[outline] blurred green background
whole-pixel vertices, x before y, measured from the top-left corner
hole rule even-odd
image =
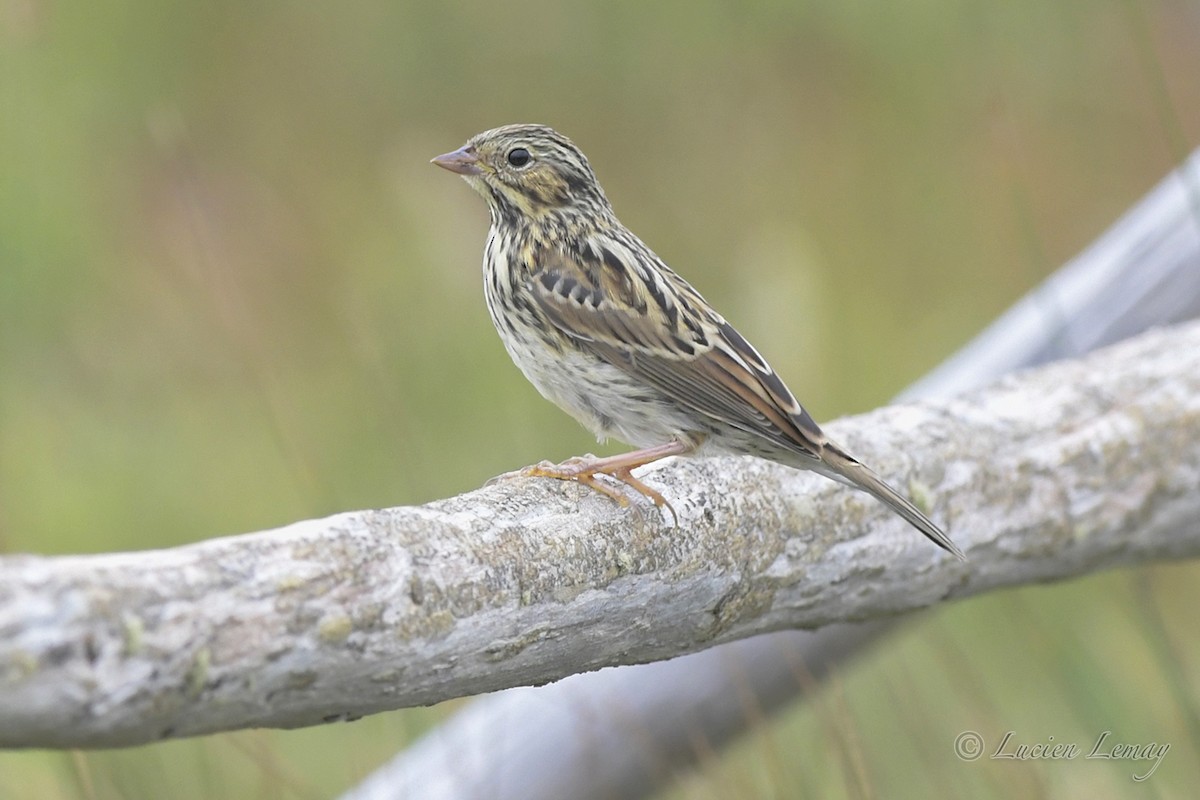
[[[1015,299],[1094,238],[1200,142],[1200,6],[1194,0],[683,3],[290,3],[0,0],[0,552],[70,553],[165,547],[355,508],[418,503],[472,489],[499,472],[595,448],[586,432],[539,397],[508,361],[486,315],[478,273],[488,214],[466,185],[426,163],[482,129],[514,121],[544,121],[571,135],[588,154],[622,219],[690,280],[768,356],[819,420],[873,408],[944,358]],[[1196,566],[1164,566],[982,598],[929,616],[838,677],[818,701],[790,711],[670,789],[670,797],[1191,797],[1200,780]],[[297,732],[250,731],[112,752],[0,754],[0,798],[329,797],[350,786],[451,709],[441,706]],[[962,762],[952,755],[955,736],[965,730],[1088,743],[1106,729],[1125,742],[1170,742],[1173,748],[1149,782],[1132,782],[1133,765],[1101,762]]]

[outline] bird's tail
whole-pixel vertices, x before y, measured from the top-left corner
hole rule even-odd
[[[826,442],[821,452],[822,464],[830,471],[829,476],[847,483],[874,496],[906,520],[937,545],[964,562],[966,557],[950,538],[907,499],[901,495],[870,469],[830,442]]]

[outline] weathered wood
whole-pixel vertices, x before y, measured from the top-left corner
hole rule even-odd
[[[892,478],[908,475],[908,492],[924,500],[972,560],[966,565],[947,557],[873,499],[816,476],[752,459],[674,460],[647,474],[680,512],[678,530],[652,510],[625,510],[583,487],[539,480],[514,481],[419,507],[347,513],[274,530],[161,551],[77,557],[0,558],[0,746],[87,747],[125,745],[243,727],[306,725],[515,686],[537,684],[605,666],[653,661],[769,631],[883,618],[991,589],[1083,574],[1107,567],[1200,552],[1200,324],[1151,333],[1078,362],[1061,362],[955,399],[891,407],[830,425],[832,434]]]

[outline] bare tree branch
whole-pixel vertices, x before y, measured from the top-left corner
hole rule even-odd
[[[754,459],[676,460],[648,473],[681,514],[678,530],[650,511],[624,510],[582,487],[537,480],[509,482],[424,506],[359,512],[164,551],[79,557],[7,557],[0,561],[0,746],[84,747],[124,745],[250,726],[301,726],[519,685],[538,684],[605,666],[653,661],[768,631],[886,617],[997,587],[1066,577],[1150,559],[1200,552],[1200,324],[1156,332],[1079,362],[1056,364],[957,399],[893,407],[831,425],[832,434],[888,475],[911,475],[910,492],[927,502],[972,560],[964,566],[946,557],[872,499],[819,478]]]

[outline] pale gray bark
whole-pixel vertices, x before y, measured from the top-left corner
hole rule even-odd
[[[832,625],[814,632],[786,631],[735,642],[673,660],[579,675],[540,689],[514,689],[477,700],[368,778],[345,798],[383,800],[408,797],[575,798],[640,797],[752,724],[756,707],[769,715],[801,692],[805,672],[819,679],[828,668],[852,657],[893,627],[888,621],[865,624]],[[1200,316],[1200,152],[1167,178],[1088,249],[1021,301],[954,357],[906,392],[904,398],[952,395],[1017,369],[1084,353],[1155,326]]]
[[[769,631],[883,618],[991,589],[1083,574],[1107,567],[1200,552],[1200,323],[1151,333],[1078,362],[1061,362],[955,399],[892,407],[830,425],[833,435],[889,475],[910,475],[909,492],[925,502],[972,559],[965,565],[949,557],[869,497],[821,478],[754,459],[674,460],[647,474],[679,510],[679,529],[650,510],[641,517],[582,487],[538,480],[514,481],[419,507],[359,512],[163,551],[76,557],[6,557],[0,561],[0,746],[84,747],[118,745],[253,726],[300,726],[519,685],[538,684],[605,666],[653,661]]]

